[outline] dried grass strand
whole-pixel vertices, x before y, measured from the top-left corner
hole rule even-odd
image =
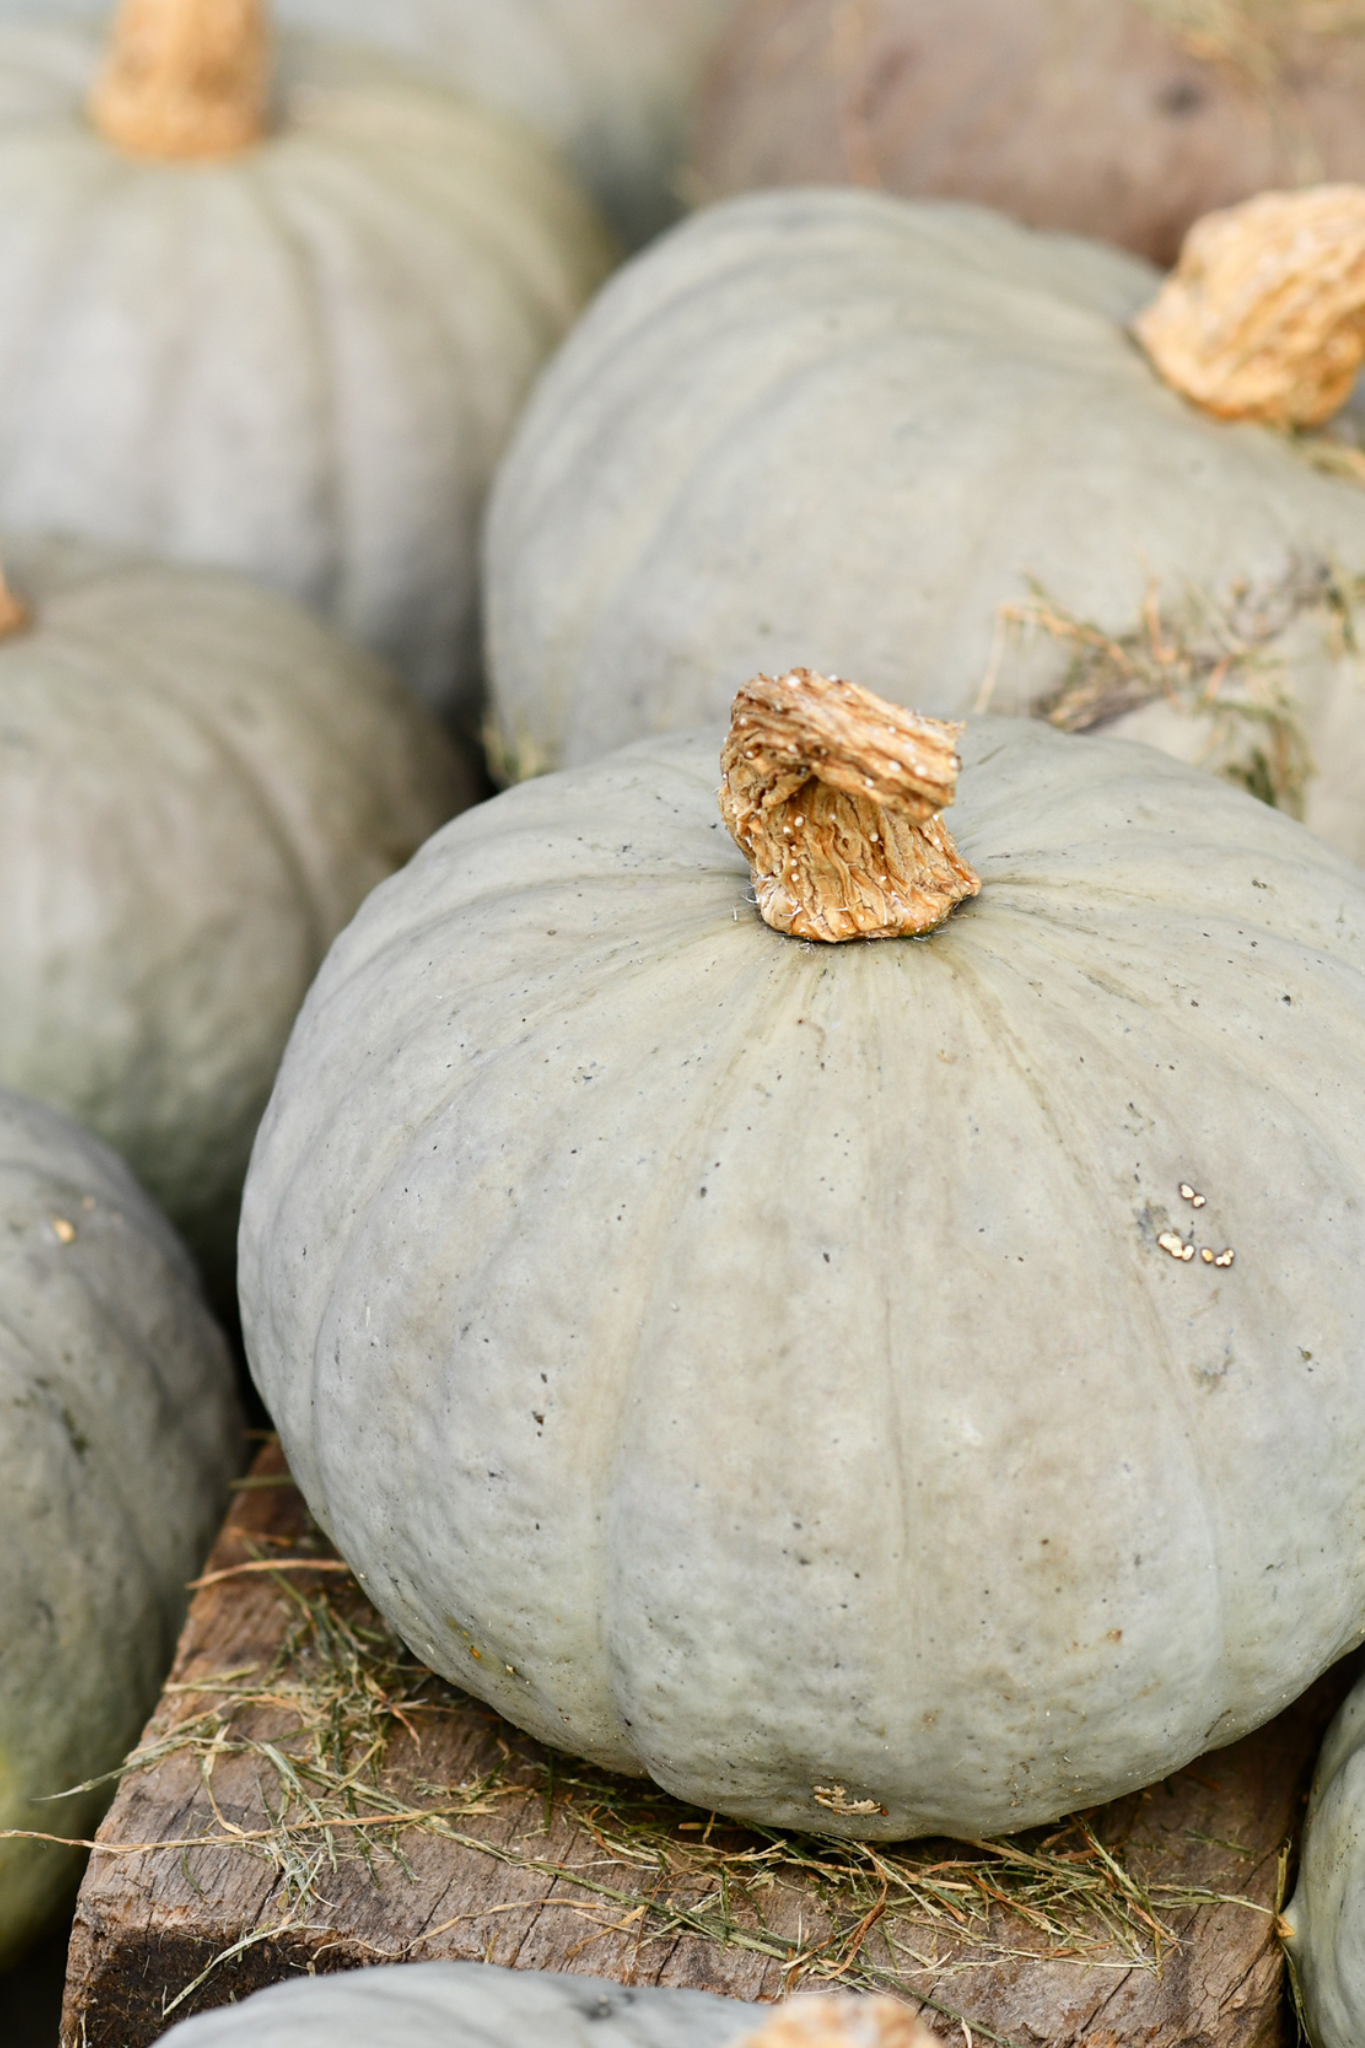
[[[1014,1839],[885,1845],[739,1826],[690,1811],[650,1786],[604,1778],[561,1757],[520,1755],[504,1744],[502,1762],[458,1786],[423,1782],[405,1755],[398,1793],[386,1780],[396,1742],[415,1743],[432,1717],[469,1711],[467,1699],[423,1668],[347,1580],[302,1588],[286,1569],[305,1559],[263,1560],[292,1616],[278,1651],[265,1668],[225,1670],[170,1689],[187,1711],[131,1755],[116,1777],[146,1772],[178,1754],[196,1757],[213,1818],[200,1831],[151,1841],[83,1840],[19,1829],[5,1835],[71,1843],[106,1858],[221,1850],[265,1859],[275,1873],[284,1918],[217,1956],[177,2005],[240,1947],[316,1925],[322,1876],[347,1856],[389,1862],[412,1878],[401,1844],[413,1832],[434,1836],[567,1889],[573,1897],[482,1905],[474,1917],[555,1906],[607,1919],[586,1941],[635,1927],[639,1943],[687,1933],[776,1961],[788,1988],[799,1979],[863,1990],[892,1990],[958,2026],[964,2015],[916,1986],[915,1976],[951,1977],[955,1970],[1046,1959],[1117,1970],[1158,1970],[1181,1940],[1172,1915],[1211,1903],[1264,1914],[1270,1910],[1245,1897],[1199,1886],[1140,1879],[1117,1844],[1103,1842],[1086,1815]],[[595,1855],[573,1864],[469,1831],[468,1821],[539,1794],[570,1817]],[[246,1756],[258,1762],[265,1824],[242,1829],[224,1819],[213,1792],[214,1771],[225,1759]],[[772,1902],[792,1892],[819,1903],[829,1922],[813,1938],[770,1925]],[[938,1954],[940,1932],[974,1943],[971,1963],[945,1962]],[[433,1939],[430,1931],[375,1955],[396,1962]],[[290,1724],[262,1736],[251,1725],[261,1709]],[[974,2026],[973,2031],[1003,2048],[1005,2037]]]
[[[1324,562],[1295,563],[1279,582],[1263,589],[1237,585],[1221,602],[1194,588],[1171,603],[1151,584],[1138,620],[1124,633],[1110,633],[1070,609],[1034,581],[1026,598],[998,608],[1000,645],[1042,637],[1061,644],[1069,653],[1062,679],[1032,702],[1032,713],[1068,733],[1093,731],[1158,701],[1207,728],[1199,763],[1274,807],[1301,819],[1315,764],[1298,703],[1286,679],[1282,639],[1299,618],[1312,615],[1321,622],[1326,650],[1335,658],[1360,655],[1355,609],[1365,591],[1365,583]],[[986,709],[1004,657],[998,645],[976,709]]]

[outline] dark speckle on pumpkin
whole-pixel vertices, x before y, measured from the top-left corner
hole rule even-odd
[[[1206,96],[1201,86],[1192,78],[1179,78],[1168,81],[1156,94],[1156,104],[1162,113],[1174,118],[1185,118],[1199,111],[1205,103]]]

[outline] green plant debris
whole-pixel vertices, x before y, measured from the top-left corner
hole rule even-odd
[[[490,711],[484,721],[480,736],[490,775],[499,789],[507,788],[550,772],[555,765],[547,749],[517,722],[515,730],[506,729]]]
[[[648,1783],[616,1778],[530,1745],[498,1740],[499,1761],[463,1784],[433,1783],[420,1775],[423,1735],[440,1716],[468,1714],[469,1699],[424,1669],[348,1580],[304,1586],[299,1555],[280,1559],[274,1582],[291,1615],[281,1647],[265,1670],[233,1670],[167,1690],[182,1696],[185,1718],[132,1755],[119,1775],[150,1771],[177,1753],[196,1756],[209,1810],[201,1831],[164,1843],[101,1842],[107,1856],[222,1849],[265,1860],[274,1869],[281,1922],[248,1941],[315,1923],[326,1910],[326,1876],[348,1858],[410,1872],[404,1849],[415,1833],[437,1836],[555,1882],[552,1906],[577,1912],[587,1924],[580,1950],[610,1931],[633,1929],[640,1943],[687,1933],[773,1958],[794,1979],[897,1988],[953,2019],[961,2017],[915,1990],[914,1977],[1044,1958],[1119,1970],[1156,1969],[1180,1941],[1171,1915],[1213,1902],[1268,1911],[1241,1896],[1138,1876],[1121,1842],[1104,1842],[1087,1814],[1013,1838],[973,1843],[922,1841],[890,1846],[736,1825],[680,1804]],[[214,1775],[228,1757],[256,1762],[263,1822],[245,1829],[227,1820],[215,1799]],[[470,1832],[470,1823],[498,1814],[514,1799],[527,1830],[495,1841]],[[572,1862],[546,1853],[545,1835],[574,1822]],[[536,1910],[545,1902],[522,1896],[470,1916]]]
[[[1001,606],[998,616],[1005,636],[1043,635],[1066,646],[1068,662],[1060,682],[1034,702],[1033,714],[1068,732],[1091,731],[1158,700],[1204,726],[1198,763],[1289,814],[1302,818],[1307,788],[1315,767],[1296,699],[1286,681],[1278,643],[1296,619],[1307,613],[1319,616],[1330,652],[1336,658],[1360,654],[1355,612],[1365,585],[1324,563],[1298,564],[1271,589],[1237,586],[1221,604],[1194,589],[1173,607],[1152,586],[1137,624],[1116,636],[1071,611],[1034,582],[1026,600]],[[994,665],[976,708],[985,710],[994,681]]]

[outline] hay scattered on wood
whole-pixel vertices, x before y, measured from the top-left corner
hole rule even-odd
[[[266,1860],[277,1874],[281,1924],[251,1931],[180,1994],[179,2005],[228,1955],[325,1915],[325,1877],[344,1859],[391,1863],[411,1877],[404,1847],[417,1832],[443,1838],[570,1887],[578,1909],[600,1933],[635,1925],[644,1941],[687,1932],[776,1959],[787,1978],[898,1990],[922,2001],[912,1975],[1046,1958],[1112,1969],[1157,1969],[1180,1941],[1170,1916],[1184,1908],[1217,1902],[1264,1914],[1268,1908],[1235,1894],[1142,1877],[1131,1867],[1124,1840],[1104,1840],[1092,1814],[996,1841],[923,1841],[891,1846],[740,1826],[680,1804],[651,1785],[612,1777],[527,1744],[528,1754],[504,1742],[497,1766],[460,1785],[427,1782],[413,1766],[435,1717],[469,1712],[469,1700],[417,1662],[348,1579],[302,1584],[323,1550],[269,1560],[250,1542],[251,1564],[269,1563],[293,1618],[269,1667],[228,1671],[171,1689],[183,1696],[184,1719],[129,1758],[119,1776],[152,1770],[176,1753],[196,1756],[212,1817],[196,1832],[158,1843],[102,1841],[103,1855],[182,1854],[214,1847]],[[534,1836],[498,1843],[468,1832],[470,1822],[530,1793],[540,1802],[548,1835],[552,1811],[577,1823],[596,1853],[571,1865],[535,1853]],[[227,1757],[254,1758],[266,1822],[246,1829],[227,1820],[214,1797],[214,1771]],[[817,1939],[796,1940],[774,1929],[772,1906],[783,1892],[799,1891],[829,1922]],[[972,1960],[944,1966],[937,1934],[972,1940]],[[273,1732],[267,1737],[252,1727],[265,1711]],[[425,1929],[423,1946],[447,1930]],[[1219,1843],[1249,1861],[1251,1850]],[[526,1909],[525,1896],[501,1910]]]
[[[1164,604],[1155,585],[1149,589],[1140,620],[1122,636],[1107,633],[1033,584],[1027,599],[1001,607],[998,615],[1004,636],[1043,635],[1066,646],[1069,660],[1061,682],[1032,704],[1033,714],[1068,732],[1093,731],[1158,700],[1204,727],[1198,762],[1277,808],[1301,819],[1308,785],[1315,768],[1298,704],[1285,676],[1279,644],[1296,619],[1309,613],[1320,618],[1329,653],[1337,658],[1361,652],[1354,610],[1365,586],[1324,563],[1297,564],[1284,579],[1266,590],[1239,585],[1221,605],[1194,589],[1177,605]],[[994,684],[997,661],[976,705],[986,709]]]

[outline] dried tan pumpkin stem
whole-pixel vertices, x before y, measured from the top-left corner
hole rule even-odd
[[[130,154],[168,160],[225,158],[252,149],[264,134],[269,82],[269,41],[263,0],[121,0],[102,71],[92,93],[88,110],[94,127],[109,143]]]
[[[31,622],[30,608],[11,591],[2,569],[0,569],[0,641],[26,629]]]
[[[1257,420],[1285,428],[1321,425],[1346,402],[1365,357],[1365,187],[1327,184],[1298,192],[1266,193],[1234,207],[1206,215],[1189,230],[1178,263],[1155,300],[1134,322],[1134,332],[1164,381],[1198,406],[1221,418]]]
[[[959,900],[979,893],[981,882],[959,853],[938,813],[953,801],[960,764],[955,746],[962,727],[909,713],[850,683],[799,668],[778,679],[759,675],[737,694],[722,758],[721,810],[727,827],[750,862],[759,908],[767,924],[796,937],[833,942],[916,934],[941,923]]]
[[[939,2040],[907,2006],[886,1996],[814,1995],[801,1997],[781,2006],[767,2023],[738,2042],[735,2048],[942,2048]]]

